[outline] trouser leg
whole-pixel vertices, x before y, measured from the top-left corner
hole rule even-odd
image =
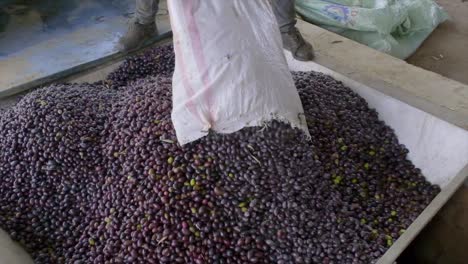
[[[273,9],[273,10],[280,28],[281,33],[289,32],[294,28],[296,23],[295,14],[295,1],[293,0],[273,0],[271,1]]]
[[[137,22],[141,24],[145,24],[154,23],[156,14],[158,10],[158,8],[159,0],[136,0],[136,16]]]

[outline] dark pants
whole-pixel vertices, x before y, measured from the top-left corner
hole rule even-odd
[[[296,23],[294,6],[295,2],[294,0],[271,0],[272,6],[281,31],[282,33],[287,32],[294,28]],[[136,0],[136,17],[139,23],[144,24],[153,23],[158,9],[159,0]],[[255,1],[253,0],[245,0],[248,1]]]

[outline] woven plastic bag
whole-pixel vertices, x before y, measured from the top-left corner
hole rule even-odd
[[[447,13],[436,3],[432,0],[310,0],[296,0],[296,11],[307,21],[378,50],[384,52],[401,59],[407,58],[415,51],[437,26],[448,18]]]
[[[213,131],[220,133],[231,133],[248,126],[261,126],[271,120],[279,120],[301,129],[309,136],[301,102],[283,53],[281,38],[276,20],[268,0],[247,1],[243,0],[173,0],[168,2],[176,59],[173,81],[173,102],[172,119],[178,141],[182,145],[198,139]]]

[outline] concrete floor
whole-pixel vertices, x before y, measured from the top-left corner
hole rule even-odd
[[[2,56],[8,56],[25,50],[42,42],[57,38],[83,28],[91,27],[117,17],[128,17],[134,9],[134,1],[130,0],[117,1],[109,0],[83,0],[79,1],[75,0],[39,1],[7,0],[0,3],[0,16],[4,18],[0,20],[0,48]],[[121,28],[115,28],[118,32]]]
[[[451,19],[439,25],[423,44],[407,61],[414,65],[440,74],[444,76],[463,83],[468,84],[468,0],[436,0],[449,14]]]
[[[135,0],[66,0],[46,1],[0,0],[0,97],[11,95],[54,80],[57,75],[63,76],[63,72],[81,69],[86,65],[106,57],[118,55],[117,43],[122,34],[126,31],[129,18],[134,14]],[[157,16],[160,33],[167,33],[170,29],[167,8],[164,1],[160,6],[160,11]]]
[[[0,94],[9,92],[11,88],[20,86],[29,82],[33,82],[54,74],[97,59],[115,52],[115,45],[119,37],[126,28],[127,14],[135,8],[132,0],[121,1],[120,5],[111,0],[80,0],[36,1],[9,0],[0,4],[0,16],[4,17],[0,23]]]

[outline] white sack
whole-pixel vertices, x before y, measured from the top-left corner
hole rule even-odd
[[[179,143],[185,144],[207,135],[209,130],[221,133],[231,133],[248,126],[261,126],[272,119],[284,121],[303,130],[308,137],[307,125],[303,113],[303,108],[297,91],[295,87],[283,53],[281,38],[276,20],[268,0],[257,0],[253,1],[239,0],[172,0],[168,2],[174,41],[176,59],[175,70],[173,77],[173,102],[172,119]]]

